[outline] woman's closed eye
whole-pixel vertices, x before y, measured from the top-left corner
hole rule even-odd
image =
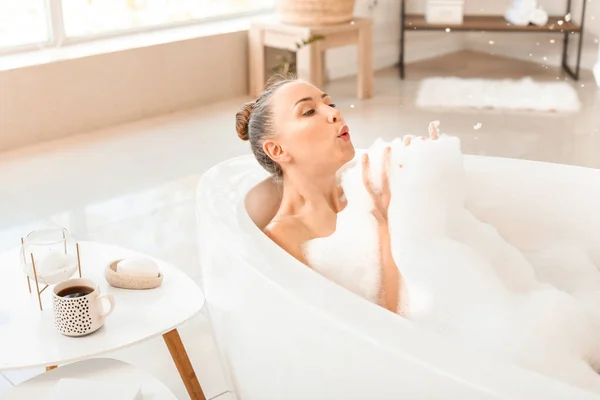
[[[311,109],[306,111],[301,115],[305,116],[309,116],[314,114],[315,112],[315,110],[313,109]],[[328,104],[329,107],[336,108],[336,105],[332,103],[333,104]]]

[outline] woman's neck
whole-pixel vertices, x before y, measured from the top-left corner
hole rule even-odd
[[[337,179],[335,175],[319,176],[309,176],[302,174],[296,174],[292,172],[286,174],[283,181],[283,194],[280,209],[280,213],[287,215],[296,215],[306,212],[315,213],[339,212],[339,200],[340,196]]]

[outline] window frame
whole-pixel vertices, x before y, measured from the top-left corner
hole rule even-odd
[[[8,47],[0,47],[0,56],[39,50],[53,49],[75,44],[80,44],[105,39],[111,39],[131,35],[199,25],[231,20],[242,18],[248,18],[275,12],[275,5],[250,11],[229,14],[197,19],[188,20],[136,28],[113,31],[98,34],[79,37],[66,37],[62,8],[62,0],[45,0],[45,5],[47,12],[48,40],[42,42],[32,43]]]

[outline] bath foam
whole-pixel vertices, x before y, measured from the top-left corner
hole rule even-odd
[[[549,284],[572,295],[587,312],[595,328],[595,337],[600,338],[600,249],[600,230],[594,228],[600,225],[600,213],[590,214],[587,208],[580,209],[569,207],[572,198],[583,198],[589,196],[576,184],[560,192],[556,192],[551,181],[541,181],[532,187],[530,182],[520,181],[516,176],[511,182],[511,189],[516,193],[520,193],[519,200],[513,198],[512,202],[518,201],[521,207],[507,207],[494,199],[503,197],[498,193],[504,189],[496,184],[487,185],[477,176],[473,176],[468,189],[471,197],[483,199],[478,202],[469,202],[469,208],[480,220],[484,220],[495,226],[506,240],[519,249],[533,268],[537,280],[545,284]],[[530,198],[539,198],[540,191],[547,196],[553,196],[550,204],[531,200],[527,193],[537,193]],[[600,372],[600,339],[594,352],[593,362],[596,369]],[[569,208],[569,218],[557,218],[556,213],[562,213]],[[479,185],[486,186],[484,195],[476,192]],[[559,175],[556,179],[564,186],[564,180]]]
[[[435,142],[416,139],[407,148],[401,140],[395,140],[388,144],[378,139],[368,151],[372,160],[372,179],[375,187],[380,188],[381,164],[381,156],[386,144],[392,148],[392,166],[405,165],[418,173],[404,177],[405,183],[398,183],[397,176],[401,171],[394,167],[389,174],[394,180],[398,195],[404,190],[414,190],[409,187],[402,189],[403,184],[420,188],[433,186],[431,180],[436,181],[435,190],[425,190],[423,198],[416,202],[430,201],[429,196],[444,201],[435,207],[438,211],[437,222],[444,222],[444,232],[450,238],[463,243],[486,255],[505,285],[512,290],[519,291],[532,289],[537,284],[533,269],[521,252],[506,242],[492,225],[479,221],[466,207],[466,180],[459,138],[443,135]],[[441,167],[439,171],[430,167],[432,162]]]
[[[352,208],[347,208],[339,213],[336,226],[336,231],[330,236],[311,240],[305,244],[304,251],[305,257],[308,263],[314,270],[336,283],[371,302],[377,303],[380,288],[379,247],[376,222],[370,213],[364,213]],[[360,246],[355,245],[360,242]]]
[[[543,249],[537,251],[525,252],[526,256],[533,266],[538,280],[556,287],[573,296],[585,311],[593,324],[596,338],[600,338],[600,266],[596,257],[595,249],[587,249],[578,244],[572,244],[564,243],[554,243]],[[596,344],[592,361],[595,370],[600,371],[600,345]]]
[[[464,173],[456,143],[449,145],[443,137],[436,141],[415,141],[406,149],[403,167],[392,183],[392,206],[390,212],[390,228],[392,233],[393,255],[405,279],[410,301],[408,316],[417,322],[452,336],[469,345],[492,351],[518,364],[592,390],[600,389],[600,379],[587,363],[591,358],[594,340],[591,326],[579,304],[571,297],[553,287],[536,283],[531,266],[514,248],[506,257],[498,257],[498,251],[487,251],[511,248],[488,228],[486,236],[475,237],[474,229],[485,232],[487,227],[476,220],[464,207]],[[462,232],[464,243],[451,239],[449,232]],[[490,259],[503,259],[510,263],[493,265]],[[417,290],[417,302],[413,297],[412,290]],[[514,293],[513,288],[520,288],[521,294]],[[521,274],[511,282],[515,273]],[[572,374],[566,366],[573,367]],[[502,277],[507,267],[509,272]],[[426,220],[426,224],[417,223]]]
[[[460,143],[457,138],[443,137],[436,142],[415,140],[408,148],[400,141],[392,141],[392,166],[389,172],[393,200],[389,211],[394,258],[403,276],[408,303],[405,313],[414,322],[464,343],[495,354],[512,362],[583,388],[600,392],[600,378],[589,365],[593,348],[592,328],[583,310],[574,298],[550,286],[539,283],[532,276],[532,267],[518,251],[503,241],[493,227],[481,223],[464,208],[465,194]],[[343,227],[353,229],[352,233],[339,233],[307,245],[307,255],[318,264],[317,271],[327,271],[333,280],[370,299],[379,288],[376,240],[367,236],[376,235],[376,227],[368,217],[372,206],[360,179],[360,163],[356,163],[344,173],[342,182],[348,201],[348,207],[339,215],[338,230]],[[381,155],[386,143],[377,141],[369,150],[374,187],[380,187]],[[360,271],[356,276],[349,271]],[[507,272],[502,268],[514,268]]]
[[[335,233],[327,237],[311,240],[304,245],[304,255],[309,265],[319,273],[356,294],[372,302],[377,302],[380,288],[379,243],[377,232],[377,224],[371,212],[373,201],[366,191],[359,188],[362,178],[356,163],[352,163],[340,180],[346,197],[354,199],[337,216]],[[360,247],[354,244],[360,242]]]
[[[504,240],[493,226],[482,222],[475,217],[466,206],[467,182],[463,165],[463,159],[458,138],[451,138],[443,135],[438,141],[416,142],[415,150],[411,153],[414,159],[409,161],[409,168],[416,159],[423,163],[419,168],[430,169],[432,165],[437,165],[443,174],[437,178],[445,183],[438,188],[440,198],[445,200],[446,206],[447,228],[446,233],[448,237],[465,244],[480,253],[485,255],[502,281],[512,291],[524,291],[532,289],[537,286],[534,270],[522,253]],[[426,148],[438,148],[435,153]],[[418,178],[419,174],[414,175]]]
[[[600,226],[600,213],[590,214],[587,208],[579,209],[570,207],[572,198],[583,198],[589,196],[575,183],[569,189],[558,192],[553,189],[553,182],[541,181],[532,187],[531,182],[521,181],[515,176],[511,181],[511,189],[516,193],[520,193],[518,200],[520,208],[508,207],[494,199],[504,197],[498,192],[505,190],[500,186],[495,184],[487,185],[481,181],[481,176],[474,175],[468,188],[470,197],[484,199],[477,202],[469,202],[468,207],[478,219],[486,221],[493,225],[511,245],[519,249],[533,269],[537,280],[545,285],[549,284],[572,295],[586,312],[594,326],[596,338],[600,338],[600,253],[600,230],[594,227]],[[596,340],[597,344],[592,359],[595,369],[600,372],[600,340]],[[547,196],[552,196],[552,202],[548,204],[531,199],[540,197],[540,191]],[[562,213],[569,208],[569,218],[557,218],[556,213]],[[564,186],[564,180],[559,176],[555,178]],[[481,194],[481,185],[486,186]],[[528,193],[536,194],[529,198]],[[506,209],[511,209],[507,215]]]
[[[493,226],[479,221],[468,209],[458,209],[451,213],[448,233],[449,237],[467,245],[480,253],[485,254],[496,272],[508,289],[518,292],[527,291],[536,288],[539,284],[536,278],[535,272],[531,265],[523,254],[504,240]]]
[[[363,186],[361,162],[363,154],[357,154],[355,158],[345,166],[340,174],[340,183],[347,199],[351,199],[344,210],[337,215],[336,231],[328,237],[311,240],[304,245],[304,254],[307,261],[313,269],[326,277],[356,294],[372,302],[378,302],[381,285],[381,279],[379,243],[376,221],[372,214],[373,200]],[[374,142],[369,153],[374,157],[371,161],[371,176],[375,190],[380,190],[382,166],[382,154],[387,143],[380,139]],[[398,161],[399,152],[393,153]],[[395,140],[394,144],[398,146],[400,142]]]

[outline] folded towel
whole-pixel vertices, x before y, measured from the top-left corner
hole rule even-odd
[[[544,10],[541,8],[537,8],[531,12],[529,18],[530,22],[534,24],[539,26],[543,26],[547,24],[548,20],[548,13]]]
[[[513,25],[518,26],[525,26],[529,25],[530,21],[530,17],[529,13],[520,11],[522,10],[511,7],[506,11],[505,16],[506,20]]]
[[[537,0],[513,0],[510,6],[505,14],[505,19],[513,25],[518,26],[525,26],[529,25],[532,21],[532,15],[538,7]],[[540,18],[538,15],[538,19]]]

